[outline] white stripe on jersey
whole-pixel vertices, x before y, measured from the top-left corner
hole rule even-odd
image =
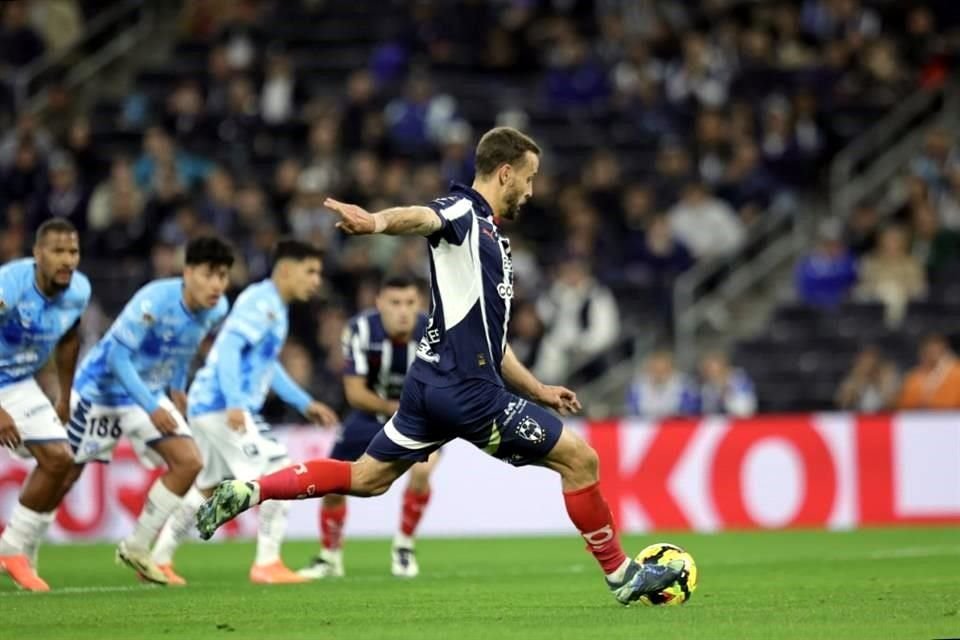
[[[452,221],[472,212],[472,202],[467,198],[465,197],[460,199],[452,205],[441,210],[440,214],[445,218]]]
[[[360,344],[360,338],[358,334],[354,334],[351,340],[351,348],[353,356],[354,370],[357,375],[366,375],[368,371],[368,364]]]
[[[377,393],[383,397],[386,397],[390,381],[393,356],[393,348],[390,339],[386,339],[381,342],[381,364],[379,372],[377,388]]]
[[[512,276],[512,261],[510,264],[510,270],[506,268],[508,264],[508,259],[504,247],[505,238],[501,238],[497,243],[500,252],[501,260],[503,267],[503,275],[502,286],[508,294],[503,296],[504,304],[504,317],[502,334],[501,355],[505,353],[507,345],[507,337],[511,311],[513,291]]]
[[[474,282],[479,283],[479,298],[484,334],[488,348],[488,353],[492,362],[499,361],[493,357],[492,345],[489,332],[489,327],[484,296],[483,286],[482,262],[480,257],[479,242],[480,231],[476,217],[473,217],[472,224],[470,242],[472,256],[474,261],[474,269],[475,273]]]
[[[482,281],[480,277],[480,263],[477,251],[478,243],[478,229],[476,218],[472,217],[470,232],[462,244],[456,245],[443,240],[435,247],[431,247],[434,260],[436,281],[442,303],[445,331],[449,331],[463,320],[482,295]],[[451,208],[465,202],[468,207],[467,211],[471,212],[469,200],[463,199]]]
[[[369,348],[370,344],[370,331],[369,322],[366,316],[362,315],[357,317],[357,333],[354,340],[354,352],[355,370],[358,375],[365,375],[369,372],[368,362],[364,350]]]
[[[408,343],[407,350],[407,370],[411,367],[417,355],[418,344],[412,341]]]

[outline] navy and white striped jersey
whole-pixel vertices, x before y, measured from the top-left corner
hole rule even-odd
[[[367,386],[371,391],[386,399],[399,400],[408,369],[415,360],[418,344],[424,334],[427,323],[427,315],[419,314],[411,338],[408,342],[397,343],[388,336],[384,327],[381,314],[374,309],[359,314],[350,320],[342,335],[342,344],[344,359],[344,375],[365,377]],[[383,422],[386,417],[377,417],[378,421]]]
[[[501,235],[493,220],[493,212],[483,197],[470,187],[455,184],[448,195],[435,200],[427,205],[437,212],[443,224],[441,228],[428,237],[431,272],[431,308],[426,332],[417,351],[417,362],[411,367],[410,376],[432,386],[447,387],[468,379],[483,379],[502,386],[501,363],[506,347],[507,328],[513,294],[513,271],[509,240]]]

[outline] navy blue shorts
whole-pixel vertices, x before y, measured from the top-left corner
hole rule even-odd
[[[366,450],[375,436],[382,430],[383,425],[371,415],[354,411],[346,418],[341,426],[339,434],[329,457],[336,460],[352,462],[357,460]]]
[[[422,461],[445,443],[458,438],[466,440],[489,454],[516,466],[538,463],[552,450],[559,438],[563,427],[562,422],[547,410],[508,391],[502,387],[483,380],[468,380],[454,386],[438,388],[409,377],[404,384],[399,410],[373,439],[366,453],[381,461],[404,460]]]

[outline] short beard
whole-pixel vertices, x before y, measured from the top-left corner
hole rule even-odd
[[[504,211],[501,217],[511,221],[516,220],[519,215],[521,206],[520,203],[520,195],[516,193],[510,193],[505,199],[504,205],[505,205]]]
[[[51,277],[49,280],[50,288],[57,292],[62,292],[67,290],[72,282],[72,273],[71,278],[65,283],[67,284],[62,284],[55,279],[55,277]]]

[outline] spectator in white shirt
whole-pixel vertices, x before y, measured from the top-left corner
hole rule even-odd
[[[672,416],[699,414],[699,395],[695,384],[683,373],[676,370],[672,354],[668,349],[652,352],[645,360],[642,372],[634,378],[627,391],[626,402],[626,414],[651,419],[659,419]]]
[[[595,280],[586,261],[579,258],[569,258],[559,265],[558,274],[553,286],[537,300],[537,311],[546,328],[534,370],[538,378],[553,383],[562,381],[574,370],[613,345],[619,333],[619,314],[616,302],[610,290]]]
[[[753,382],[744,370],[731,367],[728,359],[724,354],[715,352],[706,355],[701,362],[701,372],[703,380],[701,391],[702,413],[706,415],[722,414],[737,417],[749,417],[757,411],[757,399]]]
[[[679,240],[688,247],[698,259],[728,256],[736,251],[742,244],[745,234],[744,225],[730,206],[722,200],[713,196],[704,184],[695,182],[687,185],[680,200],[670,211],[668,215],[672,230]]]

